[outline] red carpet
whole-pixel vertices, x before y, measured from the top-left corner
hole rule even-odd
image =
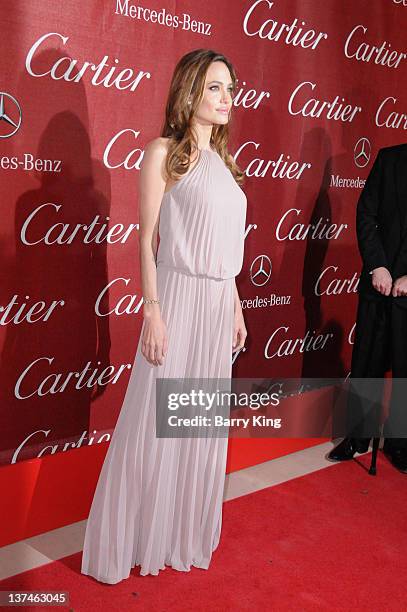
[[[43,567],[0,582],[0,589],[61,589],[71,592],[71,610],[154,610],[162,612],[195,610],[206,611],[267,610],[278,611],[370,611],[378,608],[387,611],[405,611],[407,607],[407,476],[397,472],[380,453],[377,477],[369,476],[364,468],[369,462],[369,455],[358,458],[359,465],[354,461],[336,465],[274,487],[227,502],[224,506],[223,528],[220,546],[214,553],[209,571],[193,568],[190,573],[180,573],[168,568],[158,576],[139,577],[137,567],[128,579],[116,585],[103,585],[80,574],[80,553]],[[39,610],[26,606],[25,610]]]

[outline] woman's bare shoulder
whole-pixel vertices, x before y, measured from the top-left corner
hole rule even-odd
[[[147,143],[145,147],[145,152],[148,156],[152,155],[155,157],[164,157],[167,155],[169,143],[170,138],[164,137],[156,137]]]
[[[144,147],[143,162],[141,170],[142,170],[142,178],[147,177],[151,182],[161,179],[166,182],[165,164],[168,150],[168,138],[158,137],[149,141]]]

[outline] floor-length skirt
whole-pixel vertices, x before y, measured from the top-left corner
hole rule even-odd
[[[234,307],[234,278],[220,280],[190,275],[158,265],[157,272],[157,287],[163,318],[167,326],[169,344],[167,354],[161,367],[149,364],[141,352],[141,334],[126,394],[97,484],[86,528],[81,571],[103,582],[114,584],[129,577],[132,567],[140,565],[140,575],[157,574],[168,565],[179,571],[189,571],[192,566],[208,570],[212,553],[218,546],[221,531],[223,494],[228,441],[226,437],[178,438],[157,438],[155,430],[155,379],[176,377],[195,378],[231,378]]]

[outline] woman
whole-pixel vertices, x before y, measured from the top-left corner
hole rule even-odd
[[[140,575],[157,574],[168,565],[179,571],[189,571],[192,566],[207,569],[220,539],[227,446],[227,438],[211,437],[164,438],[155,436],[155,378],[231,378],[232,352],[242,348],[247,334],[235,280],[242,267],[247,199],[239,185],[244,177],[227,150],[228,127],[236,78],[232,65],[225,57],[210,50],[199,49],[186,54],[177,64],[170,87],[162,136],[151,141],[146,148],[140,178],[140,249],[144,318],[135,360],[124,401],[99,478],[87,523],[81,571],[111,585],[127,578],[135,565],[140,565]],[[157,229],[161,237],[157,252]]]

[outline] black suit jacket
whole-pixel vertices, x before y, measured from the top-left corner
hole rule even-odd
[[[407,143],[380,149],[375,160],[357,204],[356,224],[358,244],[363,263],[358,291],[367,298],[380,300],[389,298],[381,294],[372,287],[372,276],[368,273],[375,268],[383,266],[387,268],[391,274],[394,281],[401,276],[407,275],[407,221],[406,217],[407,201]],[[407,306],[407,297],[390,298],[396,301],[401,305]]]

